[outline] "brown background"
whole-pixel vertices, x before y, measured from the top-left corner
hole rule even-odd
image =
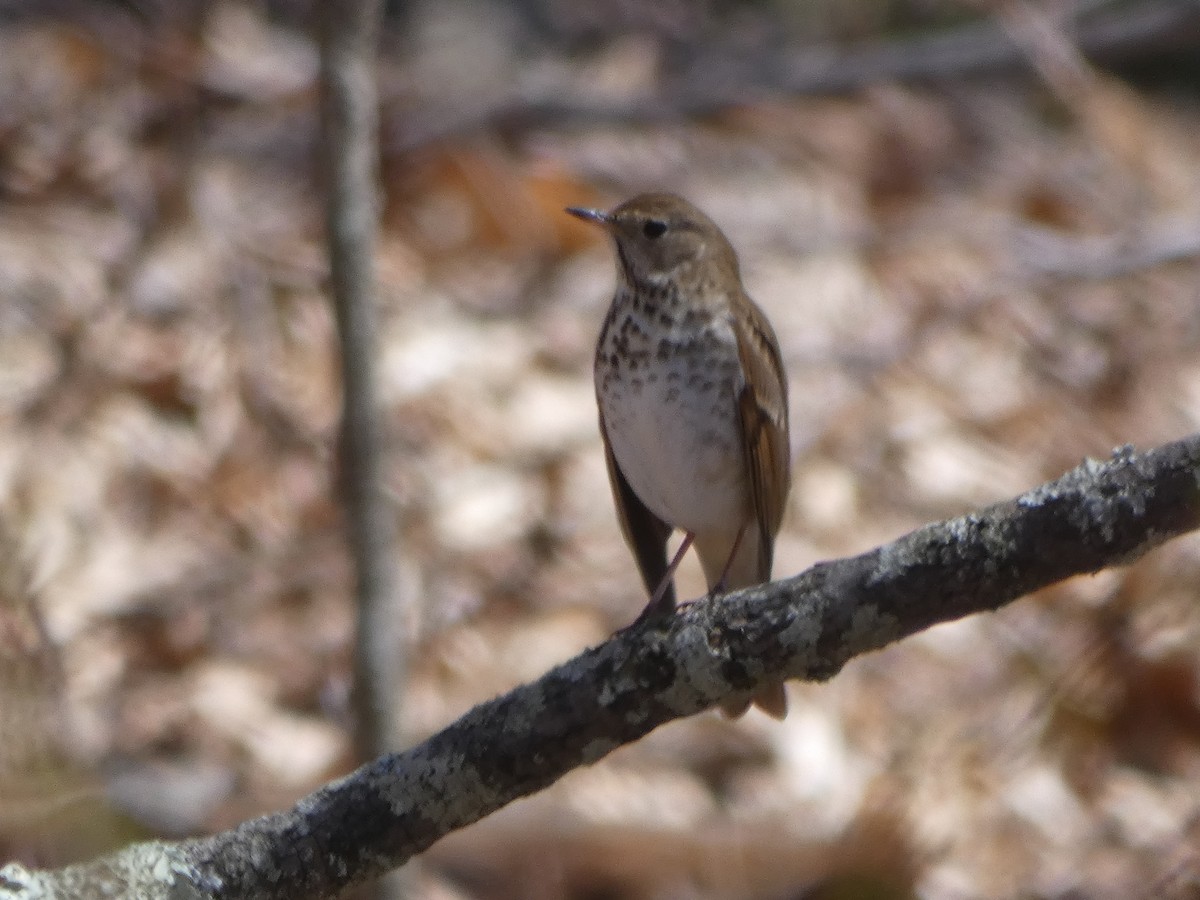
[[[1012,495],[1126,442],[1146,447],[1200,429],[1200,120],[1194,71],[1093,70],[1051,35],[1026,46],[1041,72],[905,85],[887,80],[822,100],[762,89],[704,116],[643,115],[711,48],[751,61],[777,22],[789,41],[891,36],[884,8],[863,3],[805,18],[799,4],[634,6],[545,2],[512,8],[430,3],[389,19],[384,54],[384,224],[378,253],[387,489],[395,504],[413,665],[400,718],[410,743],[627,623],[645,601],[610,505],[590,382],[591,349],[613,282],[611,250],[560,208],[616,201],[647,187],[680,191],[710,213],[739,248],[748,289],[773,319],[790,373],[795,484],[777,549],[776,576],[871,547],[926,522]],[[187,16],[153,6],[57,3],[52,15],[7,10],[0,45],[0,859],[58,865],[149,834],[196,834],[280,807],[351,767],[348,702],[353,607],[335,485],[338,390],[315,164],[316,53],[303,14],[287,4],[186,4]],[[436,898],[1193,897],[1200,830],[1200,541],[1184,538],[1128,568],[1066,583],[993,615],[944,626],[852,664],[828,685],[792,685],[788,721],[706,715],[672,725],[432,848],[412,875],[418,896]],[[575,114],[497,115],[531,97],[552,97]],[[682,597],[703,589],[691,559],[680,576]],[[991,10],[939,6],[948,23]]]

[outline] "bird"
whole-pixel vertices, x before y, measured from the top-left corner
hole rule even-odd
[[[780,528],[791,479],[787,380],[775,331],[743,286],[737,253],[718,225],[692,203],[672,193],[641,193],[608,210],[568,206],[567,212],[608,232],[617,253],[617,286],[596,343],[594,374],[600,429],[612,492],[622,533],[635,558],[650,599],[638,621],[668,617],[675,610],[674,572],[688,549],[694,546],[711,595],[770,581],[775,538]],[[754,704],[778,719],[786,716],[787,702],[782,683],[769,684],[753,698]],[[676,529],[685,535],[675,555],[668,563],[667,542]],[[750,704],[730,701],[721,705],[726,715],[740,716]]]

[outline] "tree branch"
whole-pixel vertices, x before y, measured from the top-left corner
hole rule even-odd
[[[376,0],[324,4],[321,10],[321,113],[326,191],[326,221],[332,295],[338,328],[343,388],[343,408],[339,446],[340,484],[356,575],[357,622],[353,697],[356,745],[360,759],[371,759],[392,746],[396,700],[403,669],[403,638],[399,626],[393,513],[380,488],[381,453],[375,383],[376,291],[373,263],[378,217],[378,101],[374,73],[375,51],[383,4]]]
[[[793,578],[688,605],[667,622],[627,629],[528,684],[473,709],[440,733],[407,752],[382,757],[300,801],[292,810],[247,822],[229,832],[177,844],[143,844],[103,859],[57,871],[31,872],[13,864],[0,871],[0,898],[98,896],[97,878],[111,885],[134,874],[141,878],[125,895],[152,898],[243,898],[326,897],[404,862],[453,830],[463,827],[672,720],[695,714],[731,696],[750,696],[761,683],[785,677],[823,680],[835,675],[848,660],[940,622],[999,608],[1017,597],[1065,578],[1129,562],[1168,539],[1200,527],[1200,434],[1139,454],[1122,447],[1106,462],[1088,460],[1066,475],[1007,502],[926,527],[860,556],[822,563]]]

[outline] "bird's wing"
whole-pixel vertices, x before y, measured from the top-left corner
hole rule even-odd
[[[784,506],[790,485],[790,450],[789,443],[787,386],[777,341],[773,330],[763,312],[746,297],[749,315],[743,323],[735,319],[734,328],[745,381],[738,395],[738,404],[742,443],[748,469],[753,509],[759,528],[761,579],[766,582],[770,577],[774,540],[782,521]]]
[[[614,455],[604,422],[601,415],[600,428],[611,487],[622,533],[633,552],[648,593],[652,596],[667,573],[668,567],[666,548],[672,527],[654,514],[643,504],[627,481]],[[674,609],[676,600],[673,584],[668,584],[655,610],[666,613]],[[648,608],[644,614],[653,612]]]

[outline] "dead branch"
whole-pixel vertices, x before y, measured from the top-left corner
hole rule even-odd
[[[375,384],[376,297],[373,263],[378,217],[378,99],[373,71],[382,4],[376,0],[357,0],[323,6],[321,28],[323,159],[327,189],[326,212],[332,295],[338,324],[343,388],[343,409],[339,448],[340,482],[355,565],[357,609],[354,694],[356,744],[361,759],[371,759],[389,748],[403,654],[403,639],[394,623],[398,622],[393,515],[380,489],[381,454]]]
[[[55,871],[29,871],[15,864],[0,870],[0,899],[115,896],[147,898],[244,898],[327,897],[405,862],[451,831],[463,827],[672,720],[700,712],[727,698],[750,695],[765,681],[786,677],[821,680],[834,676],[848,660],[940,622],[998,608],[1031,591],[1071,576],[1127,563],[1167,540],[1200,526],[1200,438],[1199,434],[1140,454],[1121,447],[1107,462],[1088,460],[1060,478],[1008,501],[921,529],[860,556],[822,563],[791,579],[688,605],[667,622],[630,628],[547,673],[538,680],[476,707],[445,730],[406,752],[386,755],[303,799],[291,810],[247,822],[230,831],[190,842],[138,844],[109,857]]]
[[[1137,232],[1080,236],[1070,235],[1051,229],[1024,227],[1015,231],[1013,238],[1016,247],[1011,257],[1018,261],[1018,273],[1022,281],[1028,282],[1032,278],[1104,280],[1140,273],[1163,265],[1191,260],[1200,255],[1200,230],[1192,217],[1183,216],[1157,219],[1142,224]]]
[[[758,98],[785,95],[804,96],[846,93],[883,82],[948,83],[971,77],[1030,71],[1036,62],[1005,25],[990,21],[966,25],[933,35],[874,42],[851,47],[824,45],[792,48],[781,53],[765,52],[753,60],[721,57],[720,52],[703,54],[688,70],[671,79],[657,95],[633,99],[599,100],[569,95],[561,85],[540,88],[538,94],[518,93],[503,101],[481,105],[439,105],[437,109],[423,109],[395,121],[383,137],[386,151],[401,153],[482,130],[555,126],[650,123],[711,114]],[[1109,11],[1089,11],[1086,3],[1075,18],[1062,24],[1061,32],[1083,59],[1103,65],[1200,44],[1200,7],[1189,0],[1148,0]]]

